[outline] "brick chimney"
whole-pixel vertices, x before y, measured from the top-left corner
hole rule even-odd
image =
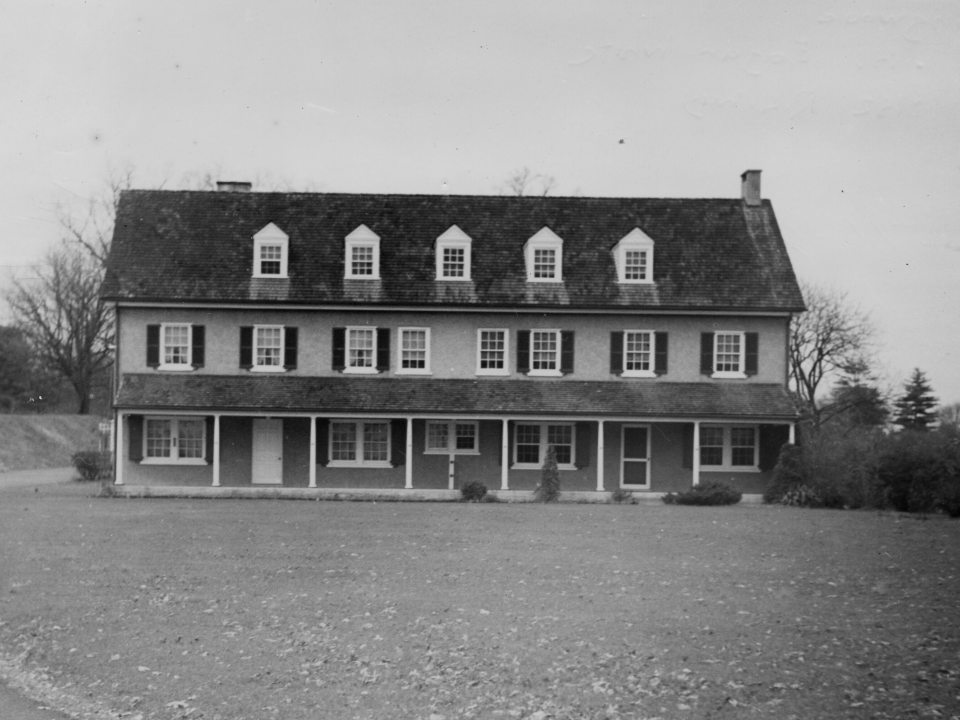
[[[250,192],[252,188],[252,182],[230,181],[217,181],[216,186],[218,192],[232,192],[239,193]]]
[[[753,206],[757,206],[762,205],[760,176],[761,170],[755,169],[744,171],[741,176],[742,184],[741,183],[742,199],[746,205]]]

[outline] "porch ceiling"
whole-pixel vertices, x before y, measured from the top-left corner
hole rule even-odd
[[[115,407],[126,410],[178,410],[329,413],[507,415],[606,416],[717,418],[745,418],[790,421],[796,418],[795,407],[785,388],[776,384],[734,383],[673,383],[638,381],[582,381],[535,379],[445,379],[377,377],[322,377],[243,375],[126,374],[122,377]]]

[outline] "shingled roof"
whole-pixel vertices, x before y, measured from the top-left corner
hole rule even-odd
[[[550,380],[542,381],[491,379],[362,378],[358,377],[240,376],[129,374],[122,377],[116,404],[117,408],[185,411],[198,410],[280,412],[414,414],[454,414],[462,417],[536,414],[546,416],[580,417],[599,416],[721,418],[733,416],[761,421],[793,421],[797,412],[784,386],[773,384],[663,383]]]
[[[795,312],[803,309],[803,301],[769,200],[752,206],[739,199],[659,199],[359,194],[201,192],[133,190],[121,194],[104,291],[106,299],[120,301],[277,304],[532,307]],[[636,227],[654,240],[654,283],[646,285],[618,284],[611,248]],[[545,225],[563,239],[563,283],[527,283],[523,252],[525,242]],[[454,223],[472,238],[472,282],[435,281],[435,240]],[[289,279],[252,278],[253,235],[272,222],[289,236]],[[344,238],[362,224],[380,236],[381,280],[344,280]]]

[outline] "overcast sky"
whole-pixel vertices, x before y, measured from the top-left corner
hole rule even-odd
[[[925,370],[943,402],[960,401],[960,3],[905,0],[899,2],[635,1],[328,2],[211,0],[180,2],[5,0],[0,26],[0,244],[0,289],[12,271],[25,276],[59,235],[55,209],[100,193],[111,173],[132,169],[137,187],[190,187],[203,175],[254,182],[260,190],[489,194],[502,191],[505,178],[522,166],[557,180],[552,195],[737,197],[741,171],[760,167],[799,277],[840,290],[872,316],[878,332],[878,371],[897,390],[915,365]]]

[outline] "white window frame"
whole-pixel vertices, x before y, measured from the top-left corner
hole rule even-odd
[[[273,223],[270,223],[254,235],[253,278],[288,279],[288,262],[289,236]],[[269,246],[280,246],[280,273],[262,273],[262,260],[261,256],[262,248]]]
[[[345,279],[374,280],[380,280],[380,237],[365,225],[361,225],[347,236],[345,240]],[[368,248],[372,250],[372,274],[354,274],[353,269],[353,251],[357,248]]]
[[[554,377],[562,377],[561,365],[562,343],[562,334],[560,329],[531,328],[529,338],[529,368],[528,376]],[[552,334],[554,338],[555,347],[553,368],[534,368],[534,339],[536,334]]]
[[[153,465],[191,465],[198,466],[209,464],[206,458],[207,446],[207,425],[205,417],[149,416],[145,416],[143,422],[141,458],[140,464]],[[201,457],[179,457],[179,426],[181,422],[195,422],[200,424],[201,430],[200,446],[201,452]],[[149,424],[156,422],[170,422],[170,448],[171,454],[164,456],[148,456]]]
[[[542,469],[545,459],[548,445],[549,427],[561,427],[570,428],[571,437],[570,446],[570,463],[558,463],[558,470],[576,470],[576,423],[558,422],[516,421],[513,425],[512,445],[511,450],[511,469]],[[517,450],[518,446],[517,439],[520,426],[539,426],[539,458],[537,463],[517,462]]]
[[[189,323],[161,323],[159,333],[159,357],[160,363],[157,368],[158,370],[169,371],[191,371],[194,369],[192,364],[193,346],[192,341],[193,329],[193,325]],[[187,339],[186,344],[186,360],[182,363],[172,363],[166,362],[166,358],[168,345],[167,340],[167,329],[186,328]]]
[[[424,454],[433,455],[479,455],[479,425],[478,421],[460,420],[427,420],[425,424],[424,447]],[[457,448],[457,426],[471,426],[473,430],[473,439],[474,443],[472,448]],[[445,447],[431,446],[430,441],[430,426],[444,426],[446,430],[446,437],[447,443]]]
[[[714,331],[713,336],[713,371],[710,377],[721,379],[743,379],[747,377],[745,370],[746,333],[742,331],[723,331]],[[739,345],[738,362],[738,370],[718,370],[718,354],[721,336],[737,336]]]
[[[653,280],[654,241],[639,228],[635,228],[614,245],[613,253],[618,276],[618,282],[624,284],[651,284]],[[628,278],[626,260],[628,251],[637,251],[645,253],[645,274],[640,278]]]
[[[527,281],[537,283],[556,283],[563,282],[563,240],[546,226],[529,238],[524,247]],[[534,259],[537,250],[553,250],[555,261],[555,273],[553,277],[535,277]]]
[[[509,364],[510,352],[510,333],[508,329],[504,328],[478,328],[477,336],[476,375],[482,375],[505,376],[510,374]],[[481,364],[483,349],[483,333],[500,333],[502,336],[502,368],[482,368]]]
[[[429,327],[400,327],[398,329],[396,374],[410,374],[427,375],[431,374],[431,333]],[[416,332],[423,332],[425,342],[424,355],[424,368],[403,368],[404,356],[404,341],[406,333],[413,333]],[[376,339],[374,345],[376,350]]]
[[[388,420],[375,420],[343,419],[337,418],[330,421],[328,432],[328,459],[327,467],[335,467],[391,468],[392,444],[392,423]],[[387,431],[386,440],[387,456],[385,460],[364,460],[364,437],[366,425],[384,425]],[[342,425],[353,425],[355,458],[351,460],[333,460],[334,425]]]
[[[457,225],[453,225],[437,238],[435,260],[436,268],[436,280],[441,281],[459,282],[471,280],[472,248],[472,239],[461,230]],[[444,251],[448,249],[462,249],[464,256],[464,272],[462,276],[449,276],[444,271]]]
[[[656,332],[652,330],[645,330],[629,329],[623,331],[623,345],[621,359],[621,377],[646,378],[652,378],[656,377],[655,367],[656,359]],[[649,368],[646,370],[627,370],[628,344],[628,336],[632,334],[645,334],[649,336]]]
[[[379,372],[377,368],[378,346],[378,335],[377,328],[368,326],[350,326],[345,328],[344,343],[344,368],[342,372],[346,374],[376,374]],[[351,338],[358,332],[367,332],[372,333],[371,366],[359,366],[351,365]]]
[[[759,426],[751,424],[723,424],[711,423],[701,425],[701,435],[705,428],[720,429],[723,433],[722,461],[720,465],[704,463],[701,455],[699,459],[702,472],[759,472]],[[734,428],[744,428],[753,430],[753,463],[749,465],[733,465],[732,460],[733,455],[732,432]],[[694,450],[700,455],[702,445]]]
[[[254,325],[252,332],[252,363],[251,372],[274,373],[281,373],[286,371],[284,365],[285,343],[285,326],[281,325]],[[275,365],[271,364],[259,364],[260,333],[267,330],[279,331],[279,363]]]

